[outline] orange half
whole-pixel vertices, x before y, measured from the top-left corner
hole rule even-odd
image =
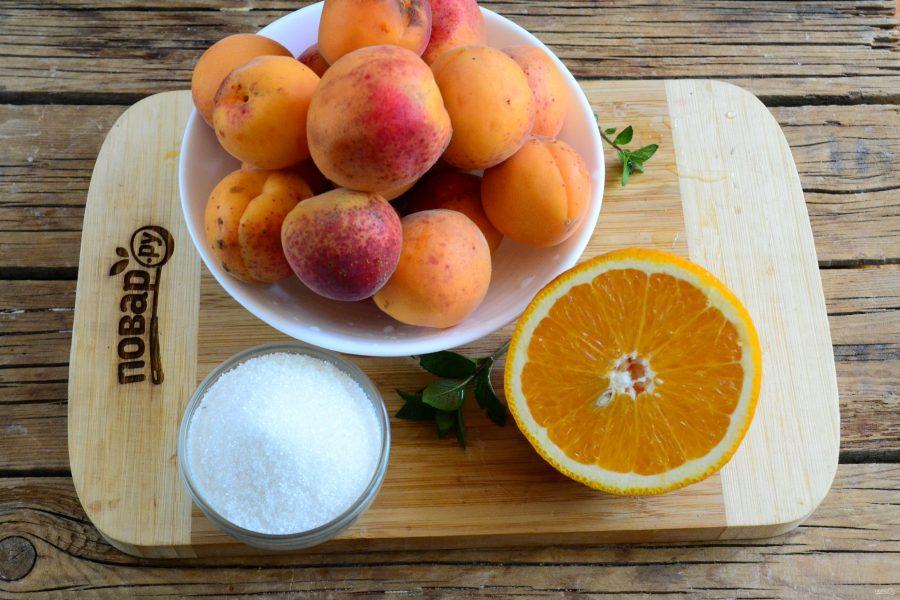
[[[649,249],[624,249],[593,258],[560,275],[534,298],[518,324],[510,346],[505,373],[506,398],[515,421],[540,455],[562,473],[591,487],[620,495],[660,494],[702,480],[719,470],[733,455],[752,421],[760,389],[761,357],[758,335],[747,311],[735,295],[708,271],[673,254]]]

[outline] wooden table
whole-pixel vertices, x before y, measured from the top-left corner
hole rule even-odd
[[[829,312],[841,399],[842,427],[841,463],[831,493],[806,524],[778,539],[717,543],[302,555],[249,560],[213,559],[171,562],[134,559],[109,547],[85,518],[69,478],[66,433],[66,382],[82,213],[94,158],[109,127],[128,105],[151,93],[188,87],[192,65],[203,49],[227,33],[255,30],[301,3],[281,0],[104,0],[0,1],[0,434],[0,589],[4,595],[52,591],[62,595],[89,592],[104,595],[209,595],[396,592],[419,595],[520,594],[672,595],[709,598],[840,597],[876,598],[900,595],[900,183],[900,60],[895,3],[879,1],[753,2],[728,1],[682,2],[505,1],[484,3],[535,33],[556,51],[577,77],[585,79],[720,78],[748,88],[765,101],[786,132],[801,176],[813,228]]]

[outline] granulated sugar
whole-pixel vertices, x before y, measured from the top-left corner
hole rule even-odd
[[[330,363],[313,357],[277,352],[249,359],[218,378],[205,394],[191,420],[187,443],[187,454],[197,491],[215,511],[227,520],[243,528],[262,533],[297,533],[325,524],[348,509],[370,483],[378,463],[382,439],[374,406],[358,383]]]

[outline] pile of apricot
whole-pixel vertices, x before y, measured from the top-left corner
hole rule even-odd
[[[226,176],[210,194],[205,214],[206,239],[225,271],[246,282],[269,284],[294,275],[317,294],[344,302],[372,298],[380,309],[405,324],[441,328],[453,326],[468,317],[484,299],[491,279],[492,255],[504,236],[523,244],[549,247],[563,242],[578,228],[588,208],[592,187],[586,163],[569,145],[556,139],[566,117],[566,84],[552,59],[541,49],[527,45],[500,50],[486,45],[482,13],[473,0],[325,0],[316,43],[296,58],[278,42],[253,34],[232,35],[214,44],[199,58],[192,79],[193,100],[200,115],[213,128],[222,147],[243,163],[241,169]]]

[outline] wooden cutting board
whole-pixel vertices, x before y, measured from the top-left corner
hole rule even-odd
[[[742,538],[776,535],[794,527],[814,510],[829,489],[837,464],[839,440],[838,398],[831,341],[808,215],[792,155],[776,121],[753,95],[723,82],[693,81],[589,82],[582,84],[604,126],[634,125],[636,146],[654,142],[661,144],[647,171],[620,188],[618,162],[609,152],[606,191],[600,220],[584,258],[622,246],[652,246],[683,254],[717,274],[744,300],[760,331],[765,373],[757,416],[737,455],[720,473],[699,484],[659,497],[623,498],[597,492],[564,478],[539,458],[512,423],[499,429],[474,409],[468,417],[470,446],[462,451],[452,439],[438,440],[430,425],[392,420],[393,446],[386,482],[371,509],[348,531],[322,549],[440,547]],[[112,128],[97,159],[85,211],[69,381],[69,449],[73,480],[88,517],[114,546],[134,555],[165,557],[253,553],[213,527],[192,504],[180,481],[176,458],[176,437],[183,408],[197,383],[219,362],[248,346],[286,339],[232,301],[201,265],[182,219],[177,186],[177,165],[181,136],[191,107],[190,92],[170,92],[144,99],[126,111]],[[379,386],[392,413],[401,405],[393,389],[416,389],[428,380],[412,359],[354,358]],[[487,354],[510,335],[511,326],[461,350],[474,356]],[[147,315],[142,331],[133,315]]]

